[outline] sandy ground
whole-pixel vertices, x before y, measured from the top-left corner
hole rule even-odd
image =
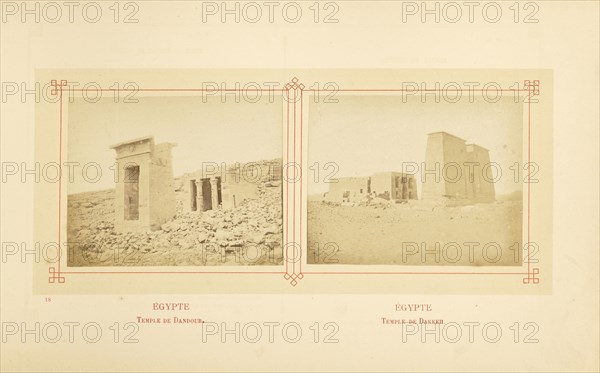
[[[275,185],[264,183],[254,185],[256,198],[244,200],[235,209],[184,213],[180,205],[190,197],[182,191],[176,191],[177,212],[175,219],[164,224],[160,230],[138,234],[128,233],[122,234],[114,231],[114,189],[69,195],[68,202],[67,236],[68,240],[68,266],[190,266],[251,265],[279,265],[283,264],[282,235],[281,189],[280,182]]]
[[[324,202],[309,197],[308,208],[308,263],[313,264],[363,264],[446,265],[501,266],[520,265],[522,260],[522,201],[507,201],[458,207],[450,207],[428,204],[421,201],[399,204],[369,205],[347,205]]]

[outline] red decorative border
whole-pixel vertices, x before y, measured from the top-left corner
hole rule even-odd
[[[296,226],[296,204],[297,196],[300,195],[300,207],[302,202],[302,142],[302,93],[305,87],[295,76],[291,81],[285,85],[287,106],[287,140],[286,157],[287,161],[285,177],[286,181],[286,188],[288,195],[287,201],[289,201],[289,187],[292,186],[292,204],[291,208],[292,214],[292,233],[290,241],[289,228],[289,220],[290,205],[286,203],[286,230],[285,249],[286,271],[284,278],[289,281],[292,286],[296,286],[300,280],[304,277],[301,266],[303,260],[302,253],[302,240],[296,236],[298,235],[302,236],[301,230],[297,233]],[[298,151],[296,146],[300,137],[300,154],[297,159]],[[293,177],[290,176],[290,169],[294,169],[294,173]],[[300,100],[300,113],[298,113],[298,103]],[[290,100],[293,104],[293,108],[290,110]],[[292,140],[292,147],[290,148],[290,140]],[[292,251],[292,255],[289,254],[290,247]],[[290,149],[293,154],[290,158]],[[296,170],[300,170],[298,175]]]
[[[256,89],[251,91],[279,91],[285,94],[286,104],[286,156],[282,176],[286,183],[283,201],[285,208],[285,230],[283,250],[285,263],[285,271],[256,271],[250,272],[232,271],[61,271],[61,243],[62,181],[62,143],[63,121],[63,87],[67,86],[67,80],[61,80],[59,85],[57,80],[51,80],[51,94],[59,96],[59,162],[60,172],[58,186],[58,266],[49,268],[49,283],[65,283],[64,275],[93,274],[127,275],[132,274],[209,274],[281,275],[295,287],[305,274],[324,275],[527,275],[522,280],[522,284],[539,284],[540,268],[531,266],[530,252],[531,222],[531,183],[527,182],[527,272],[518,272],[432,271],[345,271],[341,272],[325,271],[303,271],[302,264],[304,258],[302,254],[303,190],[303,110],[304,92],[331,92],[331,90],[315,89],[308,89],[295,77],[285,84],[284,89]],[[524,80],[524,89],[500,89],[499,92],[526,92],[527,114],[527,160],[530,168],[531,158],[531,109],[532,97],[540,94],[539,80]],[[141,92],[202,92],[235,91],[235,89],[209,89],[170,88],[156,89],[138,89]],[[402,92],[415,90],[395,89],[337,89],[336,92]],[[300,230],[296,231],[296,214],[299,215]],[[290,222],[290,210],[292,214],[292,235],[289,234]],[[297,214],[295,202],[299,198],[300,210]],[[294,168],[294,178],[289,177],[290,168]],[[118,89],[99,89],[99,91],[122,91]],[[485,91],[484,89],[469,89],[470,92]],[[439,91],[435,89],[421,89],[418,91]],[[296,174],[296,165],[299,165],[300,175]],[[528,168],[528,181],[532,174]],[[85,89],[73,89],[73,91],[82,91]],[[463,91],[463,88],[449,91]],[[290,109],[290,99],[294,105]],[[289,187],[293,188],[290,194]]]

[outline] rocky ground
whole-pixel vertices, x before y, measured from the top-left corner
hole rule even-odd
[[[183,201],[189,197],[180,191],[176,191],[177,211],[175,219],[163,225],[161,230],[138,234],[129,233],[121,234],[114,231],[114,190],[108,190],[68,195],[68,266],[170,266],[233,265],[275,265],[283,263],[282,246],[282,215],[281,182],[263,182],[257,185],[258,198],[244,200],[233,210],[213,210],[202,212],[183,213],[181,208]]]
[[[381,200],[370,204],[335,203],[309,198],[308,207],[308,262],[312,264],[374,264],[437,265],[520,265],[522,260],[522,202],[518,200],[499,201],[494,203],[449,207],[416,200],[399,204]]]

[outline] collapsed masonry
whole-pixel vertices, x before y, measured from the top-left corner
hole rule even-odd
[[[475,144],[469,144],[463,139],[445,132],[437,132],[428,134],[425,164],[423,172],[423,199],[463,204],[480,203],[488,203],[495,201],[495,191],[488,149]]]
[[[163,143],[155,145],[153,137],[148,136],[116,144],[109,148],[116,150],[116,158],[118,173],[115,194],[115,230],[120,233],[129,232],[142,232],[160,229],[161,225],[175,216],[175,193],[174,189],[171,150],[175,143]]]

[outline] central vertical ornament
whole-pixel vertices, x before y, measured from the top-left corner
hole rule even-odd
[[[301,229],[302,209],[302,120],[302,94],[305,86],[295,77],[283,87],[285,87],[284,95],[286,134],[286,140],[283,176],[285,181],[284,194],[284,218],[285,222],[284,239],[284,254],[286,270],[284,277],[293,286],[297,285],[299,280],[303,278],[302,269],[302,263],[304,259],[302,253],[302,233]]]

